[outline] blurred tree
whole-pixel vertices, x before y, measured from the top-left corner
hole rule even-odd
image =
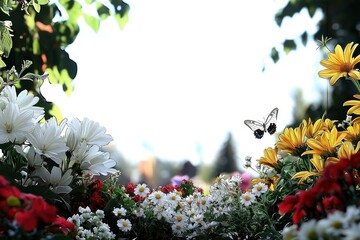
[[[302,40],[302,44],[306,45],[311,36],[315,40],[321,40],[323,36],[333,39],[327,44],[332,51],[337,43],[344,48],[348,42],[360,43],[360,19],[359,15],[360,9],[360,5],[358,0],[349,0],[345,1],[337,0],[297,0],[295,1],[290,1],[275,15],[275,20],[280,27],[285,18],[291,18],[302,10],[306,9],[312,18],[317,10],[323,12],[323,17],[319,23],[319,28],[315,34],[310,36],[306,30],[299,36]],[[307,107],[306,111],[301,118],[295,116],[293,126],[298,126],[301,120],[310,116],[313,120],[320,118],[326,111],[326,116],[332,119],[341,120],[345,119],[347,110],[342,106],[343,102],[353,98],[352,95],[356,93],[356,89],[350,81],[338,81],[335,85],[329,88],[329,99],[320,103],[312,104]],[[296,49],[296,44],[295,39],[285,39],[283,43],[284,52],[289,52]],[[276,63],[279,59],[280,52],[274,47],[271,52],[272,58]],[[354,54],[360,54],[358,52]],[[325,93],[323,96],[326,97]]]
[[[215,161],[213,177],[217,177],[219,174],[226,173],[231,173],[239,171],[237,164],[236,149],[233,141],[234,141],[231,133],[229,133],[226,140],[223,145]]]
[[[78,23],[79,18],[83,17],[86,23],[96,32],[99,30],[101,22],[109,17],[115,18],[120,28],[123,29],[128,19],[129,5],[121,0],[106,0],[102,1],[88,0],[61,0],[57,1],[41,0],[19,0],[15,1],[0,1],[0,22],[12,22],[11,26],[13,37],[4,41],[6,34],[2,34],[1,41],[1,49],[0,67],[5,68],[10,68],[14,66],[16,70],[20,70],[24,60],[29,60],[33,63],[26,71],[41,75],[46,72],[49,74],[49,83],[62,85],[64,92],[69,95],[72,91],[74,87],[72,83],[77,73],[77,64],[70,57],[66,51],[66,47],[74,42],[80,30]],[[54,103],[49,102],[41,95],[38,82],[26,81],[21,81],[16,85],[19,91],[26,89],[36,95],[40,98],[39,105],[45,108],[46,114],[46,119],[55,114],[61,120],[61,113]],[[84,8],[93,10],[90,14],[85,11]],[[91,58],[91,49],[87,49],[87,53]],[[13,40],[8,50],[9,40]]]

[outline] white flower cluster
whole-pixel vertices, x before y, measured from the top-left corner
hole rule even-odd
[[[72,181],[74,171],[81,171],[83,174],[90,173],[94,175],[104,175],[117,172],[115,168],[116,162],[110,156],[108,152],[101,152],[102,146],[109,144],[112,139],[111,135],[105,134],[106,130],[97,123],[86,118],[81,121],[77,118],[69,122],[65,118],[59,125],[54,117],[47,121],[43,121],[44,113],[44,109],[34,105],[40,100],[25,90],[19,93],[18,96],[14,86],[7,86],[0,92],[0,144],[12,144],[19,154],[23,155],[27,162],[27,171],[22,171],[23,176],[22,185],[30,185],[39,184],[38,179],[49,186],[56,193],[69,193],[72,189],[68,186]],[[4,154],[1,159],[3,162],[9,161]],[[48,160],[53,161],[49,164]]]
[[[292,240],[299,239],[304,240],[321,239],[344,240],[353,240],[360,239],[360,208],[353,206],[349,206],[346,210],[346,212],[342,212],[337,210],[325,218],[321,219],[317,221],[313,219],[303,223],[300,227],[298,225],[294,225],[287,227],[285,227],[282,233],[284,240]]]
[[[75,214],[67,219],[74,223],[77,232],[76,239],[80,240],[93,239],[101,239],[106,240],[115,239],[116,235],[112,232],[108,224],[102,222],[105,217],[103,210],[97,210],[94,214],[89,207],[83,208],[79,206],[79,214]]]
[[[242,180],[240,176],[235,176],[228,178],[222,175],[216,181],[210,188],[209,194],[205,195],[196,191],[192,194],[184,198],[181,197],[181,193],[175,191],[167,193],[160,191],[154,191],[147,195],[145,199],[140,206],[143,212],[151,211],[159,220],[163,218],[172,226],[173,233],[177,236],[181,237],[185,236],[192,238],[205,231],[221,223],[216,220],[220,217],[229,214],[234,204],[241,203],[244,207],[248,207],[255,201],[255,197],[260,195],[268,190],[267,186],[262,183],[254,185],[252,192],[248,192],[242,193],[240,185]],[[135,190],[136,195],[137,188],[142,189],[142,193],[150,191],[147,187],[139,184]]]

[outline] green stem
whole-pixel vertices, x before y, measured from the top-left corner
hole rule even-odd
[[[360,85],[359,81],[354,79],[350,77],[348,77],[349,80],[353,80],[352,81],[357,89],[360,94]]]

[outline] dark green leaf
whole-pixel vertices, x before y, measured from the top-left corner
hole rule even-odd
[[[296,49],[296,45],[294,40],[285,40],[283,44],[285,53],[287,54],[291,51]]]
[[[275,63],[279,61],[279,54],[275,47],[273,49],[272,47],[271,53],[271,57],[272,59]]]
[[[108,7],[103,4],[97,2],[96,4],[97,12],[100,17],[101,20],[105,20],[107,17],[111,15],[110,10]]]

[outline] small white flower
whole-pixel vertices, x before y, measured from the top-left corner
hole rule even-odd
[[[163,192],[159,191],[155,191],[151,193],[148,197],[149,200],[155,205],[156,205],[163,202],[165,197],[165,194]]]
[[[318,235],[317,234],[317,227],[316,220],[313,219],[303,223],[301,226],[301,228],[298,233],[298,238],[296,239],[307,240],[320,239]]]
[[[125,216],[127,212],[128,211],[124,208],[123,207],[119,208],[114,208],[113,212],[115,216]]]
[[[185,231],[185,227],[183,222],[174,222],[176,223],[172,224],[172,230],[175,235],[180,236],[181,236],[181,234]]]
[[[250,192],[246,192],[242,194],[240,198],[241,198],[240,202],[245,206],[247,207],[251,205],[254,202],[255,198],[254,194]]]
[[[290,225],[292,226],[286,227],[284,228],[281,234],[282,234],[283,238],[283,240],[291,240],[296,239],[297,233],[297,227],[299,226],[295,225]]]
[[[264,183],[260,182],[256,184],[255,184],[252,189],[252,193],[256,196],[259,196],[264,193],[268,190],[268,186]]]
[[[343,234],[346,236],[342,239],[345,240],[359,240],[360,238],[360,223],[356,224],[354,224],[349,227],[348,229],[344,229],[343,232]]]
[[[137,196],[138,195],[142,197],[146,197],[149,194],[150,190],[147,186],[146,184],[138,184],[134,190],[134,192]]]
[[[132,226],[131,222],[127,219],[121,219],[117,221],[117,225],[121,231],[125,232],[130,231]]]
[[[166,199],[167,201],[171,206],[176,207],[181,199],[181,198],[177,191],[172,191],[174,192],[171,192],[166,195]]]

